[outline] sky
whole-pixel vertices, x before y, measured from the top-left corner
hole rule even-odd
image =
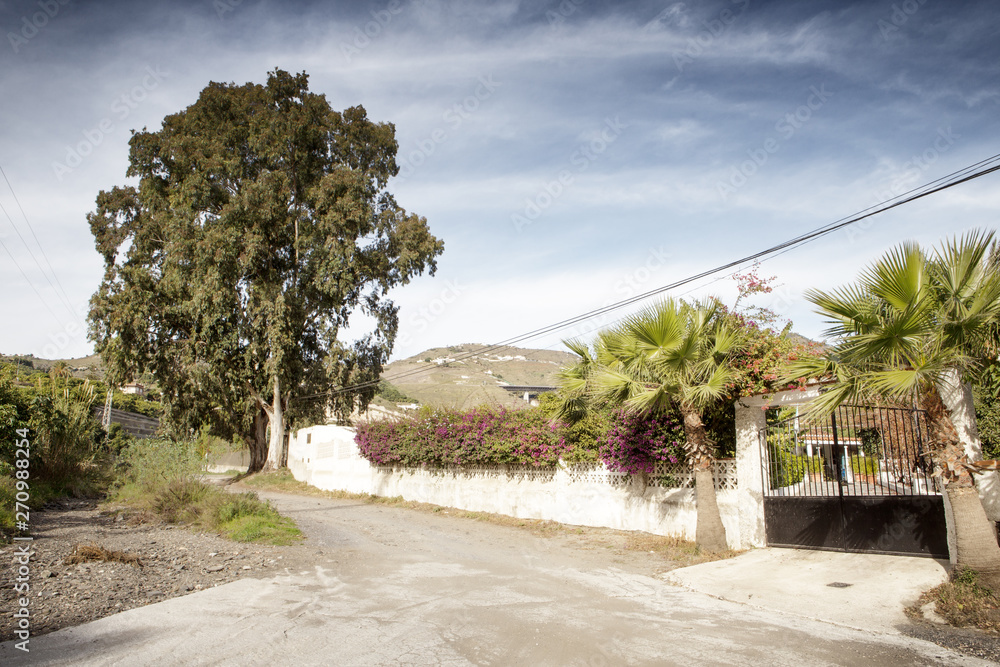
[[[1000,27],[994,2],[761,2],[757,0],[494,2],[428,0],[363,2],[201,0],[151,3],[66,0],[0,1],[0,331],[0,352],[57,359],[92,354],[86,323],[88,302],[104,273],[86,218],[99,191],[125,184],[130,132],[158,129],[164,117],[192,105],[208,82],[263,83],[274,68],[308,73],[311,91],[324,94],[335,110],[362,104],[371,119],[395,124],[400,172],[388,185],[402,207],[426,217],[432,232],[446,244],[437,270],[393,291],[401,323],[393,358],[405,358],[428,348],[466,343],[495,343],[723,265],[874,205],[1000,152]],[[829,289],[851,282],[865,266],[905,239],[930,246],[973,229],[994,229],[1000,216],[1000,172],[900,207],[763,262],[758,275],[774,278],[775,291],[754,301],[793,322],[795,332],[820,340],[826,325],[802,294],[808,288]],[[671,292],[681,298],[715,295],[731,305],[737,296],[731,269]],[[563,349],[560,339],[591,336],[626,310],[520,343],[526,347]]]

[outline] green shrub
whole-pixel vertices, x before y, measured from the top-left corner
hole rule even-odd
[[[396,386],[383,379],[379,381],[377,394],[386,400],[395,403],[415,403],[419,402],[400,391]]]
[[[808,468],[807,457],[798,456],[788,451],[782,444],[769,442],[768,471],[771,488],[777,488],[794,485],[802,481]]]
[[[301,538],[301,533],[291,520],[281,516],[273,507],[259,499],[255,493],[231,494],[220,488],[200,481],[201,462],[196,443],[165,440],[135,441],[125,450],[120,475],[111,499],[132,508],[152,512],[168,523],[186,523],[217,532],[236,541],[288,544]]]
[[[15,479],[8,477],[0,477],[0,530],[7,532],[12,532],[15,527],[15,510],[16,494]]]
[[[221,524],[226,523],[245,516],[252,516],[260,511],[261,502],[255,493],[248,492],[236,495],[230,497],[216,509],[216,519]]]
[[[199,504],[207,498],[213,489],[205,484],[193,479],[174,479],[155,488],[152,492],[152,498],[151,509],[168,523],[188,522],[197,523],[201,517],[202,511]]]
[[[610,424],[610,414],[606,411],[593,411],[574,424],[562,426],[559,431],[568,448],[562,455],[562,460],[566,463],[573,464],[597,462],[600,458],[600,450],[607,437]]]
[[[117,485],[121,487],[127,485],[135,485],[146,490],[152,490],[179,479],[183,480],[192,479],[202,471],[202,461],[194,443],[164,439],[135,439],[122,452],[119,461]]]
[[[877,476],[880,470],[879,460],[869,456],[864,457],[858,456],[851,456],[851,469],[856,475],[860,475],[873,477]]]

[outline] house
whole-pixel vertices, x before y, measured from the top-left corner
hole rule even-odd
[[[121,389],[122,393],[140,396],[146,396],[147,391],[145,386],[137,382],[133,382],[122,386]]]

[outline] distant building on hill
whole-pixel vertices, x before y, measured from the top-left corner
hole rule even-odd
[[[121,387],[121,392],[128,394],[133,394],[139,396],[146,396],[147,390],[145,386],[137,382],[133,382],[125,385]]]
[[[525,402],[533,406],[539,405],[538,397],[543,393],[555,391],[559,388],[553,386],[531,385],[500,385],[505,390],[516,395],[520,394]]]

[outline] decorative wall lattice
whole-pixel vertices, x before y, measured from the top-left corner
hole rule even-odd
[[[513,466],[498,466],[422,468],[406,467],[378,466],[377,470],[384,474],[397,473],[471,479],[493,479],[511,482],[528,481],[554,481],[559,471],[553,468],[541,468]],[[594,484],[613,486],[627,486],[636,481],[636,476],[625,473],[609,471],[602,463],[566,465],[561,469],[571,483]],[[684,463],[659,462],[646,480],[646,485],[663,488],[694,488],[694,474]],[[716,490],[737,490],[736,460],[720,460],[715,462],[714,473]]]
[[[603,484],[613,486],[629,485],[632,481],[632,476],[626,473],[614,472],[610,471],[602,464],[584,464],[568,466],[564,469],[569,477],[571,482],[590,484]]]
[[[681,463],[658,462],[649,478],[648,485],[666,488],[694,488],[695,484],[693,471],[686,465]],[[737,490],[736,460],[717,460],[714,464],[713,474],[716,490]]]
[[[377,470],[382,473],[402,473],[472,479],[494,479],[514,482],[531,480],[550,481],[554,479],[557,472],[555,468],[539,468],[523,466],[488,466],[466,467],[405,467],[377,466]]]

